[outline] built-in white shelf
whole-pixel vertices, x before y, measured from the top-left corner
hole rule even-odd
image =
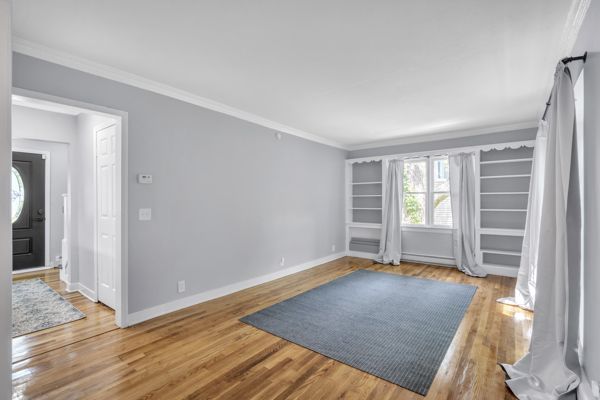
[[[501,254],[506,255],[520,256],[521,254],[521,252],[513,251],[497,250],[493,249],[488,249],[482,248],[481,251],[485,253]]]
[[[527,195],[530,193],[528,192],[482,192],[481,195]]]
[[[349,222],[346,225],[350,227],[361,228],[381,229],[382,225],[383,224],[377,223],[365,223],[353,222]]]
[[[480,228],[480,234],[490,235],[511,236],[524,236],[524,230],[522,229],[514,229],[494,228]]]
[[[481,179],[490,179],[509,178],[531,177],[531,174],[513,174],[511,175],[494,175],[484,176],[480,176]]]
[[[369,185],[378,184],[382,184],[382,182],[380,181],[374,181],[372,182],[353,182],[350,184],[355,185]]]
[[[533,161],[533,158],[521,158],[519,159],[509,159],[499,160],[485,161],[481,161],[480,163],[481,165],[492,164],[500,164],[507,163],[522,162]]]
[[[354,207],[350,209],[355,210],[382,210],[382,208],[376,208],[360,207]]]
[[[513,277],[517,276],[519,268],[515,266],[513,266],[494,264],[485,263],[481,265],[485,271],[490,274],[497,275]]]
[[[382,197],[382,195],[380,194],[378,195],[352,195],[352,197]]]
[[[525,209],[481,209],[482,212],[527,212],[527,210]]]

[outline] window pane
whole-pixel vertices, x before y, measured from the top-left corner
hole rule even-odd
[[[423,160],[421,161],[405,161],[404,168],[404,175],[403,188],[405,192],[427,192],[427,161]]]
[[[426,206],[426,194],[405,193],[403,200],[403,224],[425,224]]]
[[[434,225],[444,225],[451,226],[452,224],[451,202],[449,193],[435,193],[434,196],[434,201],[433,205],[434,211],[433,213]]]
[[[11,204],[11,209],[12,213],[11,217],[12,223],[16,222],[20,216],[23,208],[25,197],[25,193],[23,181],[21,175],[18,170],[12,167],[12,171]]]
[[[438,159],[433,159],[433,192],[442,191],[449,191],[449,173],[448,158],[442,158]]]

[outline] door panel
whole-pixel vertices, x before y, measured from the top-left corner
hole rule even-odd
[[[13,184],[11,193],[12,197],[13,216],[13,270],[45,266],[45,160],[42,155],[18,152],[13,152],[12,173]]]
[[[112,125],[96,132],[96,146],[97,156],[96,173],[97,195],[97,242],[98,294],[99,301],[114,309],[116,301],[115,263],[116,259],[116,199],[115,194],[116,174],[116,126]]]

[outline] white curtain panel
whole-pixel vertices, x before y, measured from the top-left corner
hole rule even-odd
[[[449,171],[451,203],[453,226],[453,243],[454,255],[458,269],[468,275],[478,277],[485,277],[487,274],[483,268],[477,264],[476,253],[476,198],[475,153],[460,153],[449,156]]]
[[[568,68],[560,62],[557,67],[550,108],[547,114],[548,130],[546,156],[546,166],[544,172],[536,288],[535,311],[529,352],[514,365],[502,364],[509,377],[506,382],[518,399],[576,399],[575,391],[580,381],[580,367],[577,349],[580,322],[581,226],[581,212],[575,120],[575,109],[573,85],[577,77],[571,76]]]
[[[390,160],[388,163],[386,182],[386,189],[383,207],[383,214],[382,227],[380,241],[380,248],[375,260],[380,263],[387,264],[399,265],[401,260],[402,251],[401,246],[401,230],[402,212],[403,190],[403,172],[404,164],[402,160]]]
[[[539,125],[535,142],[527,211],[525,230],[522,246],[520,265],[515,290],[515,296],[498,299],[501,303],[518,306],[528,310],[533,310],[535,301],[536,279],[539,249],[540,229],[542,217],[541,213],[544,183],[544,175],[546,160],[546,152],[548,125],[546,121],[541,121]]]

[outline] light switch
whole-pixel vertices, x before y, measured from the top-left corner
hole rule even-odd
[[[138,183],[143,184],[152,184],[153,182],[153,176],[150,174],[138,174],[137,179],[138,177]]]
[[[151,208],[140,208],[139,211],[139,220],[142,221],[150,221],[152,217],[152,213]]]

